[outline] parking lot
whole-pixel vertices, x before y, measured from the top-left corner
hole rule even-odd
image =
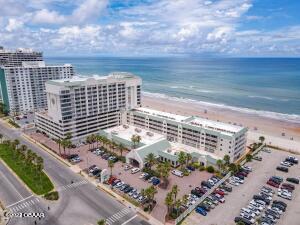
[[[31,113],[27,113],[23,115],[15,116],[15,122],[21,127],[27,126],[34,123],[34,117],[35,119],[34,113],[30,112]]]
[[[169,184],[167,189],[164,189],[157,187],[158,193],[154,196],[157,203],[155,207],[151,213],[152,216],[161,221],[165,221],[165,217],[167,213],[167,207],[164,202],[167,194],[171,189],[174,184],[178,185],[179,191],[177,196],[180,198],[186,194],[190,194],[191,190],[196,187],[199,186],[202,181],[206,180],[212,175],[205,171],[201,171],[195,170],[190,175],[182,178],[174,175],[170,173],[169,179]],[[65,150],[71,154],[78,154],[81,160],[77,165],[81,170],[85,170],[91,166],[96,165],[100,170],[106,169],[110,170],[108,167],[108,161],[97,155],[88,150],[88,145],[84,145],[79,147]],[[131,174],[130,170],[126,171],[125,172],[124,168],[126,164],[119,161],[114,164],[114,165],[112,174],[125,183],[130,185],[139,191],[148,187],[152,185],[144,180],[139,178],[142,172],[141,171],[135,174]],[[42,143],[57,152],[58,152],[58,145],[53,141],[40,133],[31,133],[30,136],[41,143]],[[62,147],[60,152],[63,152]],[[123,155],[126,155],[125,151]]]
[[[246,207],[254,195],[259,193],[262,186],[268,186],[266,183],[270,176],[279,176],[284,178],[284,182],[287,177],[294,177],[299,179],[300,165],[295,165],[289,168],[289,173],[280,172],[276,170],[276,167],[280,165],[280,162],[284,160],[287,156],[292,154],[282,151],[272,150],[272,153],[261,152],[257,155],[262,157],[262,161],[253,160],[253,161],[246,164],[254,169],[245,180],[244,184],[234,187],[232,192],[228,194],[225,198],[226,199],[225,203],[219,205],[208,213],[205,217],[195,212],[185,219],[184,224],[219,225],[225,225],[235,224],[234,219],[235,217],[239,216],[241,208]],[[283,225],[289,224],[290,225],[299,225],[300,201],[300,189],[299,185],[295,185],[296,189],[294,190],[292,199],[291,201],[278,197],[276,188],[272,188],[275,192],[273,199],[280,200],[288,204],[286,210],[276,224]]]

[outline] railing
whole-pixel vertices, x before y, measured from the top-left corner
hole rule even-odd
[[[217,188],[232,175],[231,174],[230,172],[224,177],[209,190],[202,196],[197,200],[195,204],[192,205],[178,217],[177,217],[175,221],[175,225],[179,223],[189,214],[206,198],[212,193],[214,192],[216,188]]]

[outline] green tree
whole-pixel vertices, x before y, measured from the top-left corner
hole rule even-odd
[[[1,144],[3,139],[3,134],[0,133],[0,138]]]
[[[246,162],[248,162],[252,161],[253,156],[249,153],[247,154],[246,155]]]
[[[182,170],[185,163],[186,163],[186,159],[187,159],[186,155],[183,151],[180,151],[179,155],[178,153],[178,161],[180,165],[180,166]]]
[[[59,152],[59,155],[61,155],[61,144],[62,140],[58,138],[59,139],[55,139],[55,141],[58,145],[58,146],[59,150],[58,148]]]
[[[265,137],[264,136],[260,136],[259,139],[259,140],[261,143],[261,144],[265,141]]]
[[[168,182],[168,178],[170,174],[171,169],[171,165],[170,163],[166,161],[166,162],[158,164],[157,168],[157,172],[159,173],[161,178],[163,179],[163,183],[167,186]]]
[[[165,205],[167,206],[168,211],[168,215],[170,214],[174,201],[173,196],[171,192],[170,192],[168,193],[167,193],[166,197],[164,203],[165,201]]]
[[[187,153],[186,156],[186,165],[190,165],[189,164],[192,159],[192,155],[189,153]]]
[[[219,160],[216,161],[216,164],[218,168],[218,170],[222,171],[223,163],[223,161],[219,159]]]
[[[152,186],[149,187],[144,190],[144,195],[148,198],[151,203],[151,206],[154,201],[154,197],[157,192],[156,188],[152,185]],[[151,208],[152,210],[152,205]]]
[[[108,160],[108,166],[110,169],[110,176],[112,176],[112,172],[114,167],[114,162],[112,160]]]
[[[131,140],[133,144],[133,147],[136,148],[139,144],[141,141],[141,136],[134,134],[133,136],[132,134]]]
[[[71,145],[71,141],[68,139],[63,139],[61,142],[61,146],[63,147],[64,155],[66,155],[66,148],[69,148]]]
[[[102,219],[98,221],[97,224],[98,225],[105,225],[106,224],[106,220],[104,219]]]
[[[231,172],[236,173],[238,169],[236,164],[233,163],[229,164],[228,168],[229,166],[229,171],[233,171]]]
[[[230,156],[229,155],[225,155],[223,159],[225,166],[228,166],[230,163]]]
[[[172,194],[174,198],[175,203],[176,202],[178,193],[179,191],[179,189],[178,185],[173,185],[171,191]]]
[[[157,162],[155,155],[153,153],[149,153],[145,158],[145,161],[150,169],[152,169],[153,165],[155,165]]]
[[[124,145],[120,143],[118,146],[118,148],[120,152],[120,156],[122,157],[123,155],[123,151],[126,149]]]

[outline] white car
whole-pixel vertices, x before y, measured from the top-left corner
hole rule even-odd
[[[138,177],[141,179],[142,179],[149,174],[147,173],[143,173]]]
[[[245,213],[250,215],[250,216],[254,218],[255,216],[255,214],[250,210],[246,208],[242,208],[241,211],[241,213]]]
[[[136,199],[140,196],[140,192],[136,191],[138,192],[136,192],[133,194],[133,198]]]
[[[131,174],[134,174],[140,171],[140,168],[135,168],[131,169]]]
[[[260,205],[257,203],[251,201],[249,204],[250,206],[254,207],[260,211],[262,211],[264,208]]]
[[[285,199],[290,200],[292,199],[292,197],[283,192],[278,192],[278,196],[279,196]]]
[[[285,162],[281,162],[280,165],[287,167],[291,167],[291,164],[287,162],[283,161]]]
[[[133,189],[132,191],[128,193],[129,196],[133,196],[137,191],[137,189]]]
[[[132,167],[133,169],[133,166],[129,164],[127,164],[126,166],[125,164],[124,170],[126,171],[131,169]]]
[[[123,181],[121,181],[114,186],[115,188],[119,188],[125,184]]]
[[[250,205],[249,204],[247,208],[255,214],[256,216],[260,215],[260,211],[254,207]]]
[[[238,178],[238,177],[233,176],[232,179],[237,182],[243,184],[245,182],[243,180]]]
[[[229,180],[229,184],[233,185],[234,186],[239,186],[239,183],[233,180]]]
[[[243,169],[250,172],[252,171],[252,168],[248,166],[245,165],[241,167],[243,168]]]
[[[271,210],[276,212],[281,215],[282,215],[283,211],[275,207],[270,208]]]

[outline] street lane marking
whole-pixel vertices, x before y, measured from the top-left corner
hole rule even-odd
[[[13,189],[14,189],[21,199],[23,199],[23,197],[15,187],[8,179],[0,170],[0,174],[1,173],[3,178],[8,182]]]
[[[19,203],[28,199],[32,197],[34,195],[30,195],[32,196],[29,196],[23,199],[12,204],[8,206],[5,207],[8,208]]]
[[[21,202],[21,203],[19,202],[15,203],[12,205],[8,207],[7,208],[13,212],[17,212],[23,209],[31,207],[31,206],[36,204],[40,201],[39,200],[38,198],[34,198],[34,199],[29,200],[25,202]]]
[[[108,218],[107,218],[106,222],[107,220],[107,224],[111,225],[111,224],[116,222],[117,221],[131,212],[131,210],[127,208],[123,208],[123,209],[114,214]]]
[[[125,225],[126,224],[138,216],[137,214],[135,215],[120,225]]]
[[[62,192],[63,191],[67,190],[68,189],[74,188],[88,183],[88,181],[86,180],[80,180],[82,181],[74,182],[74,183],[63,186],[57,188],[57,190]]]

